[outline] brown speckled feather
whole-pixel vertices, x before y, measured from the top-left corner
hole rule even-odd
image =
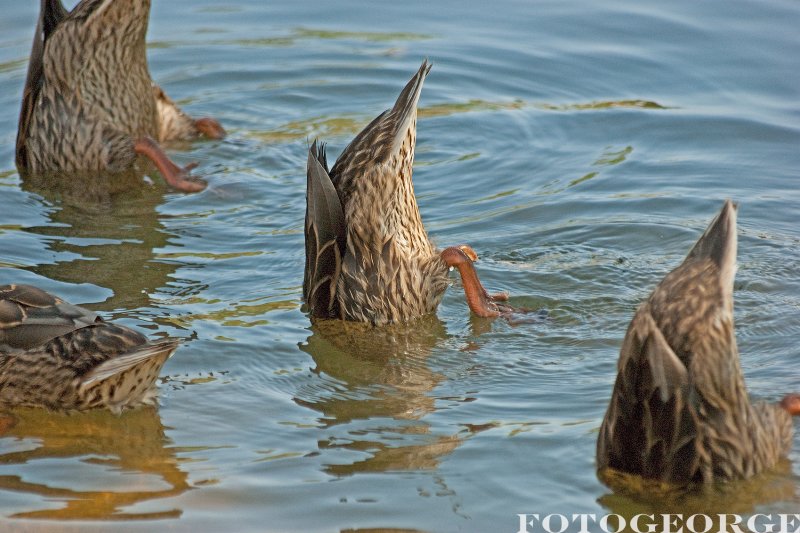
[[[150,0],[82,0],[68,13],[58,0],[42,0],[40,16],[32,48],[19,122],[16,149],[16,162],[20,171],[38,173],[52,171],[104,171],[119,172],[129,169],[136,159],[134,140],[146,136],[161,140],[196,137],[199,133],[193,122],[152,82],[147,65],[145,39],[149,18]]]
[[[153,84],[152,87],[155,98],[159,127],[157,138],[163,142],[175,140],[179,140],[192,139],[198,136],[198,131],[194,119],[181,110],[169,96],[157,85]]]
[[[0,285],[0,407],[28,406],[64,410],[102,407],[118,412],[125,408],[155,402],[155,381],[162,366],[179,344],[175,338],[152,343],[135,330],[104,321],[91,311],[68,303],[38,288],[26,285]]]
[[[344,238],[336,231],[337,244],[345,243],[340,265],[331,263],[324,274],[337,276],[335,288],[329,291],[336,302],[322,307],[310,301],[311,291],[323,278],[309,270],[316,264],[312,252],[321,250],[323,246],[314,243],[315,236],[308,230],[332,225],[324,220],[314,218],[315,212],[310,203],[307,209],[306,240],[307,256],[304,294],[314,316],[381,324],[403,321],[435,311],[447,286],[447,268],[429,239],[422,222],[413,189],[412,175],[416,134],[417,105],[424,80],[430,69],[430,64],[425,60],[418,71],[401,92],[393,108],[383,113],[370,123],[345,149],[328,175],[318,158],[309,156],[309,181],[313,173],[321,184],[326,178],[331,182],[341,204],[344,220]],[[318,187],[307,195],[311,203],[322,189]]]
[[[740,365],[733,320],[733,283],[736,267],[736,207],[728,200],[722,210],[689,253],[683,263],[666,276],[636,313],[628,329],[620,354],[617,378],[610,403],[601,427],[597,445],[597,462],[600,469],[607,467],[660,480],[681,483],[745,478],[771,467],[789,450],[792,430],[791,416],[777,405],[764,403],[750,404]]]

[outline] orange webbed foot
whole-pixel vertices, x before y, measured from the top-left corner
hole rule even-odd
[[[502,301],[504,302],[508,300],[510,296],[508,292],[507,291],[503,291],[498,293],[488,294],[489,298],[495,302]]]
[[[149,137],[143,137],[136,140],[134,144],[134,151],[147,157],[155,164],[165,181],[172,187],[177,190],[184,192],[199,192],[206,188],[207,184],[202,180],[196,177],[190,176],[190,171],[197,167],[197,163],[190,163],[184,167],[180,167],[170,160],[166,154],[156,141]]]
[[[796,393],[792,393],[786,395],[782,400],[779,405],[794,417],[800,415],[800,394]]]
[[[505,292],[490,294],[485,290],[478,277],[473,263],[479,258],[474,250],[468,245],[448,247],[441,252],[441,257],[448,266],[458,269],[462,279],[462,283],[470,310],[479,317],[491,318],[501,316],[513,324],[523,322],[516,319],[515,315],[522,313],[531,313],[530,309],[513,307],[505,303],[509,298],[509,294]]]
[[[226,131],[218,121],[212,118],[201,118],[194,121],[194,123],[196,128],[199,133],[211,139],[223,139],[226,135]]]

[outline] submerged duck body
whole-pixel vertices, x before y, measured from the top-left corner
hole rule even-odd
[[[216,138],[224,136],[224,131],[214,119],[194,120],[180,110],[151,79],[147,64],[145,39],[149,18],[150,0],[83,0],[68,12],[58,0],[42,0],[39,20],[34,38],[20,116],[16,149],[16,163],[22,173],[102,171],[121,172],[131,168],[139,153],[152,159],[170,185],[188,191],[202,189],[202,183],[186,179],[188,171],[173,164],[158,146],[158,141],[194,138],[201,134]]]
[[[0,285],[0,407],[43,407],[55,410],[83,410],[95,408],[107,408],[114,412],[142,405],[155,403],[156,393],[155,381],[163,365],[179,345],[175,338],[151,343],[136,330],[107,322],[91,311],[68,303],[38,288],[27,285]]]
[[[749,477],[773,466],[791,449],[792,415],[800,413],[798,395],[789,395],[779,404],[750,402],[740,365],[733,320],[733,286],[737,254],[736,207],[728,200],[721,211],[689,253],[683,263],[666,276],[637,311],[627,331],[621,350],[616,381],[609,406],[601,427],[597,445],[597,463],[599,470],[608,467],[648,478],[677,483],[709,482]]]
[[[475,256],[468,246],[450,248],[440,253],[430,240],[422,222],[413,187],[412,174],[416,136],[417,107],[423,83],[432,66],[425,61],[400,94],[394,106],[380,115],[364,128],[345,149],[329,172],[324,146],[312,145],[309,150],[307,168],[307,206],[305,226],[306,262],[303,289],[304,298],[313,317],[342,319],[379,325],[404,321],[434,312],[438,306],[448,285],[448,271],[451,266],[470,269]],[[472,310],[483,316],[499,315],[496,305],[480,284],[468,286],[465,282],[465,291],[480,291],[479,305]]]

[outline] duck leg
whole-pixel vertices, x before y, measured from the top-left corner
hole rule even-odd
[[[188,140],[196,138],[201,135],[211,139],[223,139],[227,133],[218,121],[212,118],[193,119],[178,107],[172,99],[158,86],[154,84],[153,89],[156,103],[159,127],[159,141],[163,142],[173,140]]]
[[[219,122],[213,118],[206,117],[194,120],[194,126],[199,133],[210,139],[220,139],[225,138],[226,132]]]
[[[462,283],[470,310],[479,317],[492,317],[503,316],[508,317],[513,311],[527,311],[515,309],[510,306],[497,302],[508,301],[509,295],[505,292],[494,294],[489,294],[482,285],[478,277],[473,264],[477,259],[477,255],[472,248],[466,245],[449,247],[441,252],[441,257],[447,265],[458,269],[462,279]]]
[[[172,187],[178,190],[186,192],[197,192],[203,190],[206,186],[205,182],[197,178],[190,177],[189,172],[198,165],[196,163],[192,163],[182,168],[178,166],[170,160],[158,143],[148,136],[145,136],[138,139],[134,142],[134,149],[136,153],[141,154],[152,160],[167,183]]]
[[[791,415],[796,416],[800,415],[800,394],[796,393],[788,394],[782,399],[779,405],[784,409]]]

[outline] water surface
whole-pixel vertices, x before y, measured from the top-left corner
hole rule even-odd
[[[773,400],[800,386],[796,369],[800,303],[797,170],[800,166],[800,4],[784,1],[499,1],[491,5],[409,0],[392,6],[354,2],[154,1],[148,58],[154,79],[191,114],[217,116],[231,134],[224,140],[169,147],[178,162],[198,161],[209,188],[193,196],[170,192],[156,175],[149,183],[111,191],[102,182],[56,183],[21,180],[12,161],[17,118],[37,3],[11,2],[0,19],[0,283],[31,282],[130,326],[189,339],[163,369],[160,408],[123,414],[53,415],[36,410],[14,413],[18,423],[0,436],[0,524],[4,531],[470,531],[517,531],[517,513],[756,512],[796,512],[798,504],[800,436],[789,459],[770,474],[694,496],[608,489],[594,474],[595,439],[613,384],[619,345],[636,306],[688,250],[727,197],[740,202],[736,318],[743,367],[753,396]],[[479,270],[489,289],[510,291],[514,305],[548,309],[547,321],[517,325],[470,317],[457,280],[435,316],[384,331],[313,327],[301,310],[305,165],[308,141],[319,136],[334,159],[358,130],[390,105],[425,56],[434,64],[421,98],[414,182],[423,219],[438,246],[470,243],[480,255]]]

